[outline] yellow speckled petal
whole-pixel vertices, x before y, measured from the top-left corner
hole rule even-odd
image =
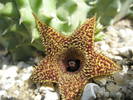
[[[96,52],[93,56],[94,61],[93,59],[92,64],[93,68],[92,66],[87,72],[89,72],[86,74],[90,77],[87,78],[90,78],[98,76],[102,76],[114,74],[114,73],[119,71],[122,69],[110,59],[105,56],[101,54],[96,54]],[[89,61],[88,63],[90,63]]]
[[[48,57],[47,57],[43,60],[42,60],[38,66],[35,66],[35,70],[34,68],[33,72],[31,76],[31,80],[33,80],[33,82],[38,83],[53,82],[57,83],[58,81],[58,67],[57,69],[58,66],[54,60]]]
[[[90,50],[91,49],[92,51],[93,47],[94,42],[93,44],[94,41],[94,32],[95,28],[96,18],[94,17],[90,19],[89,19],[82,25],[80,25],[82,26],[78,28],[80,29],[77,29],[71,37],[71,44],[75,45],[77,48],[77,46],[85,50],[86,49]]]
[[[67,76],[63,75],[60,79],[59,84],[60,92],[62,96],[62,100],[77,100],[77,98],[81,96],[81,91],[83,90],[84,86],[87,82],[83,77],[83,79],[77,75],[77,77],[76,77],[72,75],[65,75]]]
[[[62,42],[65,41],[65,36],[62,35],[57,32],[52,28],[43,23],[39,20],[35,14],[33,14],[37,25],[38,29],[42,36],[42,38],[43,44],[45,48],[45,52],[48,54],[50,54],[54,55],[56,51],[57,52],[60,51],[60,50],[62,46]]]

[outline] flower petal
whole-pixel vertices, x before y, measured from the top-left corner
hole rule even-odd
[[[76,77],[74,76],[76,75],[63,74],[61,78],[60,79],[59,83],[59,87],[62,98],[62,100],[77,100],[77,97],[78,99],[81,95],[81,91],[84,87],[87,82],[85,79],[80,77],[78,73]]]
[[[92,51],[93,47],[94,37],[94,33],[95,27],[96,19],[97,18],[93,17],[89,19],[82,25],[81,26],[81,27],[75,31],[73,35],[69,38],[71,38],[71,44],[76,45],[74,46],[78,46],[84,50],[87,49],[91,49]]]
[[[58,81],[58,67],[57,69],[58,66],[55,61],[48,57],[46,57],[46,58],[42,60],[38,66],[36,66],[31,76],[31,81],[32,79],[34,83],[42,83],[49,82],[53,82],[57,83]]]
[[[64,36],[61,34],[60,34],[52,28],[43,23],[39,20],[35,14],[32,15],[34,16],[38,29],[42,36],[42,41],[45,48],[45,50],[47,54],[51,54],[52,52],[52,56],[53,55],[60,50],[62,46],[62,42],[66,41],[65,40],[65,36]]]
[[[120,66],[117,65],[111,60],[105,56],[101,54],[96,54],[96,52],[93,56],[93,60],[94,59],[91,63],[91,67],[89,69],[88,67],[88,71],[86,68],[86,74],[88,75],[85,75],[89,77],[88,78],[96,77],[97,76],[101,76],[110,75],[115,73],[121,70]],[[90,63],[89,61],[88,63]]]

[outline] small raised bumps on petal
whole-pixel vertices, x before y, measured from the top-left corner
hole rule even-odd
[[[42,60],[38,66],[35,66],[35,68],[31,76],[31,80],[32,80],[36,83],[42,83],[49,82],[49,81],[57,83],[58,81],[58,68],[56,67],[58,67],[54,61],[55,60],[53,60],[49,57],[47,57],[43,60]]]
[[[59,84],[59,91],[63,100],[77,100],[76,98],[80,93],[90,78],[106,75],[109,75],[120,70],[120,69],[113,61],[106,57],[101,54],[97,54],[94,50],[94,36],[95,24],[96,18],[94,17],[90,19],[89,19],[70,36],[66,37],[60,34],[50,27],[43,23],[34,15],[39,32],[40,31],[44,47],[47,55],[46,56],[38,65],[33,72],[31,76],[31,79],[36,83],[55,82]],[[76,66],[80,67],[73,71],[73,67],[78,67]],[[71,64],[69,63],[72,62]]]

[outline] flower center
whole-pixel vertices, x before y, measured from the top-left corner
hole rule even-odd
[[[67,62],[66,70],[69,72],[73,72],[77,71],[80,67],[80,60],[78,59],[69,59]]]
[[[81,68],[84,62],[84,58],[83,54],[79,49],[75,48],[70,48],[68,49],[62,53],[60,57],[62,59],[60,60],[62,63],[62,67],[65,72],[75,72],[80,71]]]

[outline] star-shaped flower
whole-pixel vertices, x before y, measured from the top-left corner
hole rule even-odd
[[[46,56],[35,68],[31,76],[31,80],[35,83],[39,83],[54,82],[58,84],[59,86],[59,91],[63,100],[75,100],[75,99],[80,93],[86,84],[87,84],[88,80],[94,77],[109,75],[114,73],[120,70],[120,67],[116,65],[113,61],[106,57],[101,54],[96,53],[94,50],[94,34],[96,19],[95,17],[89,19],[70,36],[65,36],[61,34],[60,34],[52,28],[43,23],[34,15],[39,32],[41,33],[43,44],[45,48]]]

